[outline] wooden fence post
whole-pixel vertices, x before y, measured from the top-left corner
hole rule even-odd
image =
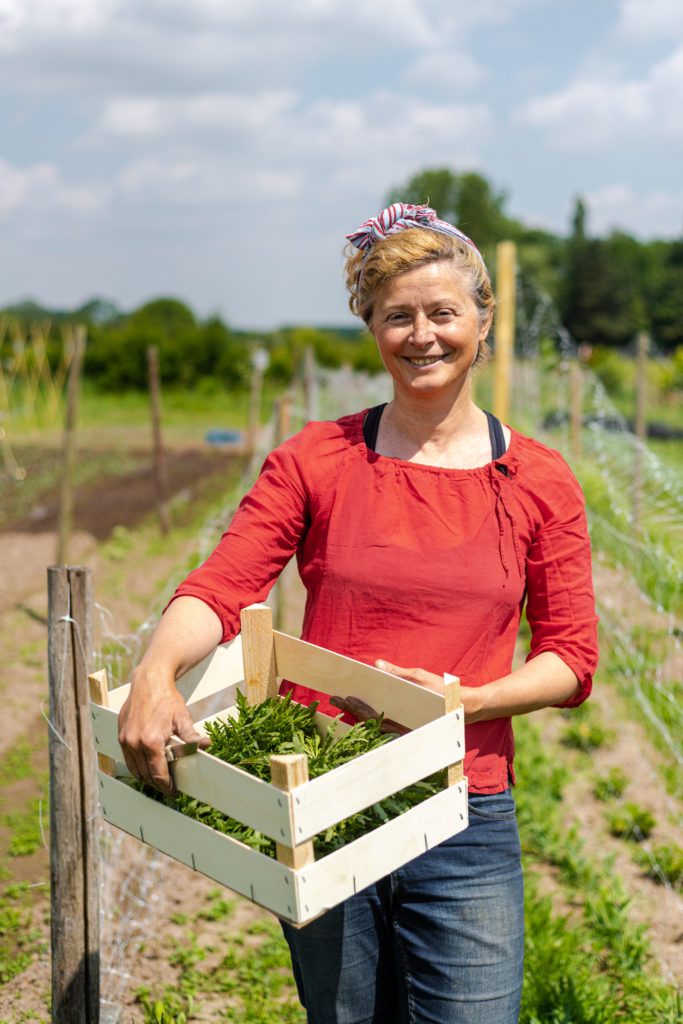
[[[92,570],[80,567],[53,566],[48,568],[48,640],[49,704],[51,941],[52,961],[52,1024],[99,1024],[100,925],[99,920],[99,824],[95,750],[90,727],[88,665],[92,646],[93,597]]]
[[[162,535],[168,535],[170,524],[167,496],[168,492],[167,471],[161,430],[160,391],[160,380],[158,358],[158,350],[156,346],[149,346],[147,351],[150,399],[152,423],[154,471],[160,526]]]
[[[650,345],[650,335],[645,331],[640,331],[637,336],[636,393],[635,424],[635,432],[637,440],[634,453],[633,494],[633,528],[635,533],[639,533],[642,511],[643,473],[643,447],[646,443],[647,431],[646,417],[647,405],[647,367]]]
[[[580,364],[577,359],[572,359],[570,363],[570,450],[573,459],[579,459],[582,451],[582,373]]]
[[[515,294],[516,252],[515,242],[503,241],[497,245],[497,272],[496,276],[497,304],[495,327],[494,362],[494,389],[493,412],[500,421],[507,424],[509,416],[510,388],[514,354],[515,314]]]
[[[60,565],[68,561],[68,550],[72,527],[73,511],[73,477],[76,443],[76,425],[82,368],[86,339],[85,327],[79,324],[74,331],[74,352],[70,367],[67,389],[67,406],[65,420],[62,457],[62,472],[60,493],[58,545],[56,559]]]

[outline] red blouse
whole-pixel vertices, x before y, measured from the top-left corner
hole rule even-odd
[[[510,673],[523,601],[531,631],[530,659],[547,650],[556,653],[578,676],[581,691],[565,704],[578,705],[588,696],[597,659],[597,623],[591,577],[590,549],[582,491],[560,454],[513,430],[505,456],[480,468],[461,470],[433,467],[381,456],[366,447],[362,435],[363,412],[332,422],[313,422],[268,455],[257,482],[242,501],[229,528],[210,557],[181,584],[174,596],[190,595],[205,601],[221,618],[225,641],[237,635],[241,608],[264,600],[277,576],[294,552],[307,595],[302,638],[371,665],[379,657],[399,665],[458,675],[463,685],[477,686]],[[465,768],[471,790],[484,793],[503,791],[512,775],[514,740],[509,717],[467,725]],[[304,687],[283,683],[302,704],[320,698],[322,710],[338,714],[323,695]]]

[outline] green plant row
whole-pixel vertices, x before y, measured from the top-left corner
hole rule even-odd
[[[633,922],[622,880],[614,874],[612,862],[588,854],[575,826],[567,828],[563,820],[562,794],[573,778],[569,768],[543,741],[540,730],[527,720],[517,719],[516,731],[520,784],[515,794],[527,881],[526,910],[527,946],[521,1024],[612,1024],[614,1020],[637,1021],[642,1024],[679,1024],[683,1008],[679,993],[658,976],[644,926]],[[546,871],[549,864],[561,886],[570,912],[554,914],[550,897],[539,894],[539,870]]]
[[[321,737],[314,724],[317,701],[307,707],[293,702],[288,694],[284,699],[272,698],[250,708],[244,696],[237,691],[237,718],[218,719],[206,726],[211,741],[208,753],[265,781],[270,781],[270,755],[303,754],[307,755],[309,778],[314,779],[391,740],[393,735],[381,732],[381,719],[358,723],[347,732],[337,737],[333,726]],[[313,839],[315,858],[322,857],[405,812],[441,790],[444,784],[444,771],[416,783],[330,827]],[[205,803],[182,793],[175,799],[165,797],[149,787],[139,786],[150,797],[161,800],[178,811],[271,857],[275,857],[275,841]]]

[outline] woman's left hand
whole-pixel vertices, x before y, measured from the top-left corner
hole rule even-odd
[[[445,691],[443,676],[418,668],[407,668],[394,665],[384,660],[378,660],[373,664],[376,668],[389,672],[405,680],[443,695]],[[481,714],[484,689],[480,687],[469,687],[461,685],[460,690],[461,699],[465,713],[465,721],[469,722],[477,720]]]
[[[384,660],[376,660],[373,666],[412,683],[419,685],[442,695],[445,693],[444,681],[443,677],[431,672],[418,668],[406,668],[395,665]]]

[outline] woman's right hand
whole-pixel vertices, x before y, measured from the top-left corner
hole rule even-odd
[[[159,790],[166,795],[177,796],[177,791],[169,770],[165,749],[172,736],[176,736],[185,742],[197,742],[201,748],[209,747],[210,740],[196,731],[187,707],[170,674],[147,672],[141,664],[132,675],[130,693],[119,714],[119,740],[127,767],[135,777]]]

